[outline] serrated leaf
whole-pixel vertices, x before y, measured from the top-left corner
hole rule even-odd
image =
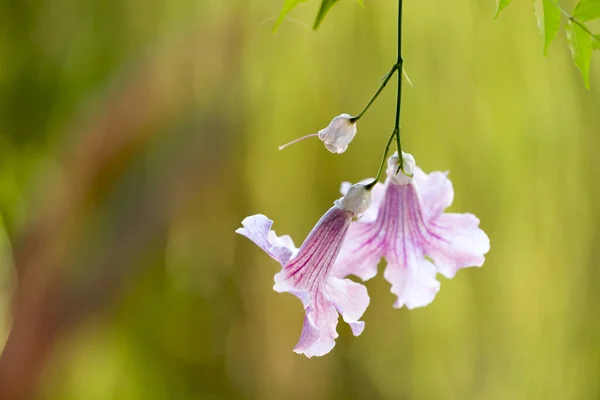
[[[573,13],[573,17],[581,21],[588,21],[593,19],[600,18],[600,0],[580,0],[574,9]]]
[[[510,4],[512,0],[497,0],[496,3],[496,11],[494,17],[495,18],[497,18],[498,17],[500,12]]]
[[[589,71],[592,55],[593,46],[592,42],[593,38],[585,29],[572,21],[568,21],[566,28],[567,39],[572,55],[572,57],[576,65],[579,69],[582,75],[586,87],[589,89]]]
[[[305,1],[307,0],[285,0],[284,5],[276,22],[272,30],[273,34],[276,31],[284,20],[288,13],[300,3]]]
[[[333,5],[339,1],[340,0],[322,0],[321,5],[318,12],[313,28],[313,29],[317,30],[320,25],[328,11],[330,10]]]
[[[551,0],[534,0],[534,9],[538,27],[544,41],[544,55],[547,56],[550,43],[553,41],[560,27],[561,21],[561,14],[560,9],[553,4]]]

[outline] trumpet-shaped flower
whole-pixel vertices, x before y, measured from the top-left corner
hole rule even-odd
[[[348,279],[338,278],[332,275],[333,265],[338,255],[352,219],[363,213],[369,207],[371,194],[363,185],[353,185],[347,192],[344,197],[336,201],[317,223],[299,249],[295,248],[292,240],[288,235],[279,237],[271,229],[273,222],[264,215],[256,215],[245,218],[242,223],[243,228],[239,228],[236,232],[247,237],[281,264],[282,270],[275,275],[274,291],[292,293],[302,301],[305,309],[304,324],[300,338],[294,350],[309,357],[323,355],[332,350],[338,335],[336,329],[339,313],[350,326],[355,337],[360,335],[364,328],[364,322],[359,320],[368,306],[369,298],[365,287]]]
[[[324,142],[325,146],[330,152],[340,154],[346,151],[349,144],[357,133],[356,122],[349,114],[341,114],[341,115],[334,117],[328,126],[322,129],[317,134],[310,134],[292,141],[279,147],[279,151],[292,144],[307,138],[317,136],[320,140]]]
[[[364,218],[352,223],[334,269],[334,274],[341,278],[353,274],[366,281],[376,275],[378,262],[384,256],[388,264],[383,275],[391,284],[391,290],[397,297],[394,306],[398,308],[404,305],[410,309],[427,305],[433,300],[441,285],[436,278],[437,271],[447,278],[453,278],[459,269],[471,266],[481,266],[490,247],[489,238],[478,226],[480,221],[472,214],[444,213],[444,209],[451,205],[454,196],[452,185],[445,173],[437,172],[426,174],[418,167],[410,154],[403,153],[403,165],[405,173],[398,170],[398,158],[396,154],[388,160],[387,179],[384,184],[379,183],[373,188],[372,203]],[[346,183],[342,188],[342,193],[348,188]]]

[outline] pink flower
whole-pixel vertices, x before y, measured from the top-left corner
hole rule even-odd
[[[361,214],[369,207],[371,194],[363,185],[353,185],[342,199],[337,200],[313,228],[299,250],[295,248],[292,240],[288,235],[279,237],[271,229],[273,221],[260,214],[245,218],[242,226],[236,232],[249,238],[282,265],[282,270],[275,275],[274,291],[292,293],[302,301],[305,309],[305,318],[301,336],[294,350],[309,357],[326,355],[334,346],[337,335],[338,312],[350,326],[355,336],[360,335],[364,328],[364,322],[359,320],[368,306],[370,300],[365,287],[348,279],[343,279],[333,276],[332,269],[353,218]]]
[[[394,307],[401,308],[404,304],[410,309],[427,305],[432,302],[441,285],[436,279],[437,271],[447,278],[452,278],[460,268],[483,265],[485,255],[490,249],[489,237],[478,227],[480,221],[472,214],[443,213],[444,209],[451,205],[454,195],[451,183],[445,173],[435,172],[428,175],[415,165],[414,157],[403,152],[405,174],[399,170],[397,153],[388,160],[387,181],[383,184],[378,183],[373,189],[371,206],[362,219],[352,223],[334,269],[336,276],[343,278],[353,273],[365,281],[375,276],[380,258],[385,257],[388,264],[383,275],[392,285],[391,290],[397,297]],[[347,189],[344,183],[342,191]]]

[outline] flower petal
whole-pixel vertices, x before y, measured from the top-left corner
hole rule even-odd
[[[379,224],[373,223],[363,223],[362,219],[359,221],[351,223],[347,234],[335,264],[333,273],[336,277],[343,278],[349,275],[356,275],[364,281],[371,279],[377,274],[377,268],[384,252],[384,236]]]
[[[393,307],[398,308],[405,306],[409,309],[426,306],[433,301],[440,287],[440,283],[436,279],[436,270],[434,265],[429,261],[423,258],[418,260],[413,256],[407,258],[404,263],[389,263],[384,272],[384,278],[392,284],[391,291],[398,297]]]
[[[283,265],[282,270],[275,275],[274,289],[279,292],[290,292],[301,300],[305,309],[305,318],[302,333],[298,343],[294,350],[309,357],[325,355],[334,347],[337,335],[338,312],[343,316],[355,335],[359,335],[364,328],[364,323],[359,320],[370,301],[365,287],[349,280],[336,279],[331,273],[349,227],[353,214],[334,206],[320,219],[304,242],[296,256]]]
[[[301,336],[294,350],[295,352],[304,354],[308,357],[324,355],[331,351],[335,344],[335,340],[338,336],[336,329],[338,320],[338,311],[343,317],[345,322],[349,324],[355,337],[360,335],[364,329],[364,322],[359,320],[365,312],[370,300],[366,289],[363,285],[344,279],[330,278],[327,283],[326,290],[317,292],[313,300],[307,309]]]
[[[440,284],[435,278],[436,274],[435,266],[426,259],[422,245],[426,242],[422,235],[422,212],[416,184],[398,185],[391,183],[388,188],[381,215],[386,217],[390,220],[385,229],[387,249],[385,254],[388,264],[384,272],[384,278],[390,282],[392,286],[391,290],[397,297],[394,307],[399,308],[405,305],[410,309],[427,305],[432,301],[439,290]]]
[[[311,303],[311,299],[310,294],[307,290],[300,288],[292,283],[289,278],[286,274],[287,270],[283,270],[274,275],[274,279],[275,283],[273,287],[274,290],[279,293],[289,293],[294,295],[300,299],[306,309]]]
[[[338,320],[338,314],[332,302],[327,299],[323,293],[319,291],[316,294],[311,305],[307,308],[302,331],[300,338],[294,349],[295,353],[304,354],[308,357],[325,355],[330,352],[335,345],[335,340],[338,336],[336,329]]]
[[[364,321],[359,321],[369,304],[370,299],[365,286],[347,279],[340,279],[332,277],[327,281],[327,293],[333,302],[337,310],[342,316],[345,322],[349,324],[355,336],[360,335],[364,329]]]
[[[242,222],[243,228],[238,228],[235,232],[244,236],[251,240],[273,258],[283,265],[289,261],[298,251],[294,245],[292,239],[287,235],[279,237],[271,229],[273,221],[261,214],[246,217]]]
[[[337,154],[341,154],[345,152],[347,150],[348,146],[349,145],[346,145],[338,146],[326,143],[325,142],[325,147],[332,153]]]
[[[479,219],[470,213],[460,214],[444,213],[432,221],[430,228],[435,234],[426,246],[426,254],[433,260],[438,271],[447,278],[453,278],[459,269],[472,266],[482,266],[485,259],[484,255],[490,250],[490,242],[488,236],[478,227]]]
[[[414,180],[420,193],[424,210],[430,217],[434,217],[442,213],[444,209],[450,206],[453,201],[454,193],[451,181],[447,178],[448,172],[435,171],[429,174],[425,174],[419,167],[416,167],[414,173]]]

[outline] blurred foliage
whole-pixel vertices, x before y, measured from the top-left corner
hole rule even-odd
[[[303,310],[296,297],[274,293],[272,283],[278,265],[245,239],[233,234],[244,216],[260,212],[272,217],[278,234],[290,233],[298,244],[337,196],[341,180],[356,181],[375,174],[394,116],[395,91],[386,90],[358,125],[358,135],[344,155],[330,155],[318,140],[307,141],[278,153],[276,146],[325,126],[335,114],[360,112],[395,58],[396,2],[339,2],[317,34],[301,21],[311,21],[318,9],[315,2],[302,3],[272,36],[271,32],[282,1],[154,0],[35,0],[0,2],[0,258],[2,333],[9,334],[12,296],[16,289],[13,254],[44,255],[44,248],[26,246],[22,238],[42,215],[67,215],[48,225],[49,238],[59,237],[65,251],[55,253],[70,295],[62,305],[81,310],[81,322],[58,335],[42,373],[41,399],[374,399],[594,399],[600,397],[600,296],[596,286],[600,279],[600,166],[599,69],[590,70],[591,90],[583,88],[565,45],[551,48],[547,59],[539,55],[540,42],[529,2],[515,2],[492,22],[493,3],[471,0],[405,2],[404,65],[415,86],[404,88],[403,144],[425,171],[449,170],[456,194],[452,211],[476,213],[493,244],[483,269],[462,270],[452,281],[442,280],[441,292],[430,306],[412,311],[392,309],[393,297],[381,274],[367,283],[371,299],[364,333],[357,339],[340,323],[338,344],[329,356],[309,360],[292,352],[301,330]]]
[[[339,0],[322,0],[315,20],[313,25],[313,29],[318,29],[328,12]],[[288,13],[293,9],[299,4],[307,0],[284,0],[284,4],[282,9],[273,28],[274,33],[285,19]],[[357,0],[358,4],[362,7],[364,6],[363,0]]]
[[[565,26],[565,32],[574,63],[580,71],[586,88],[590,87],[589,73],[593,50],[600,48],[600,37],[596,35],[586,26],[584,22],[600,18],[600,0],[579,0],[571,14],[564,10],[556,0],[534,0],[534,12],[543,41],[544,54],[547,56],[550,43],[554,40],[561,27],[561,13],[568,19]],[[510,4],[511,0],[497,0],[496,18],[504,8]]]
[[[554,40],[561,27],[561,11],[555,3],[551,0],[538,0],[534,2],[534,10],[538,24],[543,40],[544,55],[547,56],[550,43]]]

